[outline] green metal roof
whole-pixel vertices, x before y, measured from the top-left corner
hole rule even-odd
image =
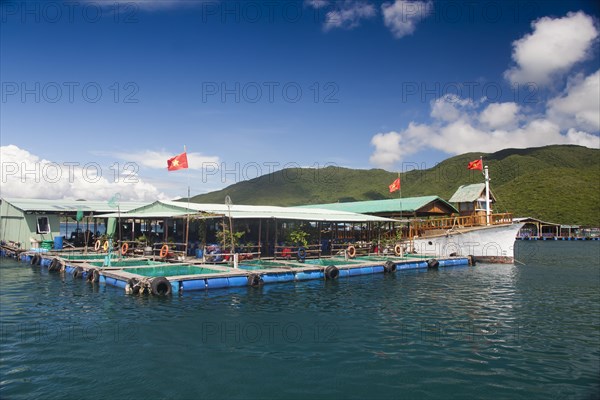
[[[461,185],[458,189],[448,201],[452,203],[469,202],[473,202],[479,199],[485,199],[485,192],[484,194],[485,187],[485,183],[475,183],[477,184]],[[490,190],[490,197],[492,201],[496,200]]]
[[[184,215],[188,213],[197,214],[207,214],[220,217],[230,215],[235,219],[268,219],[299,220],[310,221],[345,222],[392,221],[392,219],[344,211],[334,211],[327,209],[296,207],[262,206],[250,205],[231,205],[230,209],[224,204],[212,204],[190,203],[181,202],[167,201],[157,201],[151,204],[132,210],[128,213],[121,213],[121,217],[144,218],[175,217]],[[112,217],[116,216],[114,212],[110,214],[101,215],[100,217]]]
[[[358,213],[363,214],[392,213],[397,213],[404,212],[409,213],[414,212],[435,201],[440,201],[444,203],[451,209],[458,212],[450,203],[437,196],[422,196],[420,197],[413,197],[392,199],[378,200],[323,204],[307,205],[301,207],[310,208],[317,208]]]
[[[116,205],[112,205],[107,201],[70,200],[56,199],[52,200],[44,199],[2,198],[1,201],[5,201],[14,207],[24,212],[72,213],[77,211],[103,213],[117,211]],[[118,205],[121,212],[127,211],[148,204],[148,202],[119,201]]]

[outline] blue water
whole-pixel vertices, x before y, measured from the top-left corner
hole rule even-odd
[[[146,399],[163,398],[208,399],[305,398],[542,399],[594,399],[599,397],[600,347],[600,242],[518,242],[517,265],[485,265],[345,278],[334,282],[310,281],[266,285],[262,287],[192,292],[169,298],[127,296],[118,288],[97,286],[2,258],[0,272],[0,399]]]

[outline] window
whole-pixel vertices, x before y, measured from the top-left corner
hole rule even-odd
[[[49,221],[48,217],[44,216],[45,217],[38,217],[37,220],[37,233],[40,234],[46,234],[51,232],[50,227]]]

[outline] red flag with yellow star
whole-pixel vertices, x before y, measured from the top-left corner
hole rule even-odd
[[[167,160],[167,167],[168,171],[174,171],[182,169],[187,169],[188,167],[187,155],[186,152],[184,152],[172,158]]]

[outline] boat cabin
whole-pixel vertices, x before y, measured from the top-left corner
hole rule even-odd
[[[450,203],[456,203],[460,216],[476,216],[481,217],[481,223],[485,223],[486,213],[486,202],[485,183],[475,183],[477,184],[472,184],[460,186],[458,189],[449,200]],[[492,213],[492,205],[496,200],[492,192],[490,190],[490,213]]]

